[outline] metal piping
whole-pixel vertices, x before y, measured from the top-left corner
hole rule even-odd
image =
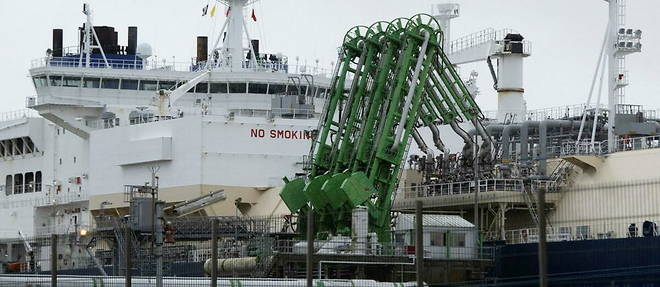
[[[548,137],[547,133],[549,128],[569,128],[575,126],[580,127],[581,123],[571,120],[545,120],[540,123],[539,128],[539,143],[540,151],[538,172],[540,176],[545,176],[547,164],[547,145]]]
[[[466,144],[473,145],[474,143],[470,135],[461,128],[460,127],[456,121],[452,121],[451,123],[450,121],[450,127],[463,139]]]
[[[520,132],[520,147],[521,145],[520,152],[520,159],[523,160],[528,160],[529,158],[529,150],[528,152],[529,144],[529,131],[530,127],[532,127],[537,128],[541,122],[537,121],[525,121],[521,123]]]
[[[510,124],[503,128],[501,143],[502,141],[502,159],[509,159],[510,157],[510,147],[511,137],[515,135],[515,133],[519,133],[520,129],[520,125],[518,124]]]
[[[412,77],[411,82],[403,109],[403,113],[401,116],[396,132],[394,142],[390,151],[394,151],[398,146],[400,144],[408,114],[410,106],[418,84],[418,81],[428,46],[430,38],[430,33],[424,29],[424,41],[420,50],[415,69]]]
[[[427,158],[433,159],[434,155],[432,151],[424,141],[418,131],[415,127],[412,131],[412,136],[415,142],[420,150],[427,155]]]
[[[431,130],[435,147],[439,149],[444,155],[448,155],[450,152],[449,148],[447,148],[440,138],[440,133],[436,125],[435,124],[431,124],[430,126],[429,124],[429,129]]]

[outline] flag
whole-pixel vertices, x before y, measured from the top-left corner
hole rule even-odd
[[[205,16],[207,14],[208,10],[208,3],[202,10],[203,14],[202,12],[202,16]]]
[[[216,9],[216,6],[214,5],[211,10],[210,12],[210,16],[213,17],[214,17]]]
[[[256,16],[255,11],[256,10],[252,9],[252,13],[251,17],[256,23],[257,19]]]
[[[226,10],[225,15],[225,16],[229,16],[231,9],[231,7],[230,7]]]

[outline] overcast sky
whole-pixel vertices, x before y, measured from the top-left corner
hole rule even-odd
[[[456,0],[461,6],[461,16],[454,21],[452,34],[454,38],[490,27],[515,29],[532,42],[532,56],[525,60],[524,86],[529,109],[585,103],[607,20],[607,2],[600,0],[556,0],[552,1],[522,0]],[[430,13],[432,4],[443,2],[435,0],[264,0],[253,5],[258,21],[249,23],[251,36],[260,39],[262,52],[272,53],[281,52],[293,59],[297,56],[311,64],[318,58],[322,66],[329,66],[336,57],[336,49],[348,29],[356,25],[368,25],[378,20],[387,20],[423,12]],[[64,28],[64,46],[76,45],[76,28],[85,20],[81,10],[82,2],[73,0],[33,1],[0,0],[0,82],[2,89],[0,96],[0,112],[24,108],[25,97],[34,95],[35,91],[28,77],[31,60],[45,55],[45,50],[51,46],[51,28]],[[90,0],[95,13],[94,24],[113,26],[118,29],[120,44],[125,45],[127,26],[139,26],[138,43],[146,42],[152,45],[155,55],[187,62],[195,53],[195,36],[208,35],[218,30],[224,21],[223,8],[219,8],[215,18],[201,17],[201,9],[210,1],[204,0],[114,0],[110,1]],[[628,56],[631,85],[627,91],[629,102],[645,104],[650,108],[660,108],[660,35],[657,14],[660,9],[660,0],[628,0],[628,23],[631,28],[643,30],[643,53]],[[462,67],[461,72],[466,75],[475,68],[480,74],[479,83],[482,93],[477,99],[484,110],[496,108],[496,99],[485,62]]]

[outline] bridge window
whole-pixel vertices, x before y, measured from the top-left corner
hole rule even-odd
[[[41,192],[42,190],[42,175],[41,171],[37,171],[35,174],[35,192]]]
[[[35,87],[35,88],[39,88],[47,86],[48,82],[46,76],[40,76],[38,77],[34,77],[33,80]]]
[[[138,80],[121,79],[121,89],[128,90],[137,90],[138,88]]]
[[[286,92],[286,85],[278,84],[271,84],[269,85],[268,94],[282,94]]]
[[[100,78],[84,78],[83,81],[83,87],[86,88],[100,88]]]
[[[118,89],[119,87],[119,80],[117,79],[102,79],[101,86],[104,89]]]
[[[13,192],[13,179],[12,175],[8,175],[6,176],[5,187],[5,191],[6,195],[11,195]]]
[[[29,193],[34,191],[34,174],[33,172],[29,172],[25,174],[25,193]]]
[[[172,81],[160,81],[159,84],[159,88],[157,89],[171,90],[175,88],[176,86],[176,82]]]
[[[210,86],[210,93],[214,94],[221,93],[227,93],[228,89],[227,87],[227,83],[211,83]]]
[[[22,194],[23,192],[23,175],[21,174],[15,174],[14,177],[14,194]]]
[[[195,88],[195,93],[208,93],[208,83],[198,83]]]
[[[157,90],[157,81],[140,80],[139,89],[142,90],[153,91]]]
[[[24,151],[24,147],[23,140],[22,138],[16,138],[15,141],[15,149],[16,155],[22,155]]]
[[[64,77],[63,80],[63,86],[66,87],[80,87],[81,82],[81,78],[79,77]]]
[[[268,85],[263,83],[250,83],[248,87],[248,93],[259,94],[266,94]]]
[[[229,83],[229,93],[246,93],[246,92],[247,86],[246,88],[246,83]]]
[[[50,86],[58,87],[62,85],[62,76],[50,75],[52,76],[48,76],[50,84]]]

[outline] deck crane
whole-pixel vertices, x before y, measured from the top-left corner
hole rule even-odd
[[[369,232],[375,232],[381,242],[391,242],[391,206],[401,167],[406,156],[410,137],[415,135],[417,129],[428,127],[438,136],[436,125],[440,124],[458,127],[457,122],[470,121],[475,125],[484,143],[493,144],[481,122],[483,115],[442,48],[443,35],[435,18],[426,14],[418,14],[409,19],[399,18],[389,22],[377,22],[370,26],[355,26],[345,35],[336,69],[333,76],[330,93],[310,153],[312,166],[306,177],[289,180],[285,178],[285,185],[280,195],[291,211],[300,215],[298,227],[305,227],[305,215],[312,206],[315,211],[315,231],[320,238],[326,235],[351,235],[351,211],[358,206],[365,206],[368,211]],[[433,143],[442,151],[444,146],[438,137]],[[459,127],[456,132],[467,136]],[[469,135],[465,141],[471,141]]]

